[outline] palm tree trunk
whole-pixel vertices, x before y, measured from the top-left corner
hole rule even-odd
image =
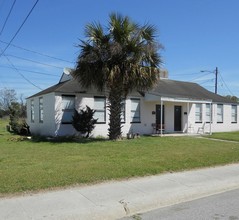
[[[121,138],[121,133],[122,135],[121,128],[121,116],[122,98],[123,92],[122,88],[122,84],[118,82],[119,83],[115,83],[110,90],[109,97],[109,101],[108,105],[109,109],[109,130],[108,128],[109,134],[109,139],[112,140],[116,140]]]

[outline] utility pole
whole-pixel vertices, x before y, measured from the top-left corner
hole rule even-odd
[[[217,90],[218,78],[218,67],[216,67],[216,69],[212,71],[205,70],[201,70],[200,72],[204,72],[215,73],[215,94],[217,94]]]
[[[218,74],[218,69],[216,66],[215,73],[215,94],[217,94],[217,88]]]

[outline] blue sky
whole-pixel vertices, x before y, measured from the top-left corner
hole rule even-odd
[[[239,16],[239,0],[129,0],[125,1],[115,0],[88,1],[78,0],[40,0],[15,38],[12,43],[0,58],[0,89],[5,88],[15,89],[18,95],[22,94],[27,97],[58,82],[64,67],[74,67],[79,50],[77,46],[79,39],[84,39],[84,28],[86,24],[96,21],[107,25],[108,15],[113,11],[130,17],[135,21],[141,24],[149,23],[155,25],[158,30],[158,40],[165,48],[161,53],[163,60],[162,68],[168,69],[170,79],[194,82],[198,83],[208,89],[214,92],[215,78],[214,70],[217,66],[219,71],[218,82],[218,93],[222,95],[235,95],[239,97],[239,30],[238,26]],[[34,4],[36,0],[16,0],[14,7],[0,36],[0,49],[4,50],[24,20]],[[14,0],[0,0],[0,32],[6,19]],[[202,73],[201,69],[211,71]]]

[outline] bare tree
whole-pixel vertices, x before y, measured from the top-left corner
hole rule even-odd
[[[14,89],[11,89],[5,88],[0,90],[0,109],[6,111],[8,110],[11,105],[11,103],[16,102],[17,100],[17,95]]]

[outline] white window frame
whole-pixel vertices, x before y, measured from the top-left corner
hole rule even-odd
[[[126,119],[126,101],[124,98],[121,103],[121,123],[125,123]]]
[[[212,108],[211,104],[207,103],[206,102],[205,109],[205,122],[208,123],[212,122]]]
[[[131,123],[141,123],[141,119],[140,104],[140,99],[138,98],[131,98]],[[135,108],[134,106],[136,103],[137,107]]]
[[[40,97],[39,100],[39,122],[42,123],[43,123],[43,118],[44,114],[43,109],[43,97]]]
[[[33,122],[33,124],[35,120],[35,116],[34,105],[34,99],[32,99],[31,102],[31,122]]]
[[[196,103],[195,106],[195,123],[202,123],[202,104],[200,103]]]
[[[217,104],[217,123],[223,123],[224,119],[224,114],[223,116],[224,108],[223,104]]]
[[[231,105],[231,123],[237,123],[237,105]],[[234,109],[236,110],[233,110]]]
[[[62,119],[61,123],[64,124],[71,124],[72,122],[72,118],[74,114],[75,106],[75,96],[73,95],[62,95]],[[68,102],[66,105],[67,100]]]
[[[106,97],[102,96],[95,96],[94,99],[94,108],[95,112],[94,114],[94,118],[97,119],[97,124],[105,124],[106,122]],[[102,102],[102,104],[98,104],[101,102]],[[100,115],[101,115],[101,117],[97,117]]]

